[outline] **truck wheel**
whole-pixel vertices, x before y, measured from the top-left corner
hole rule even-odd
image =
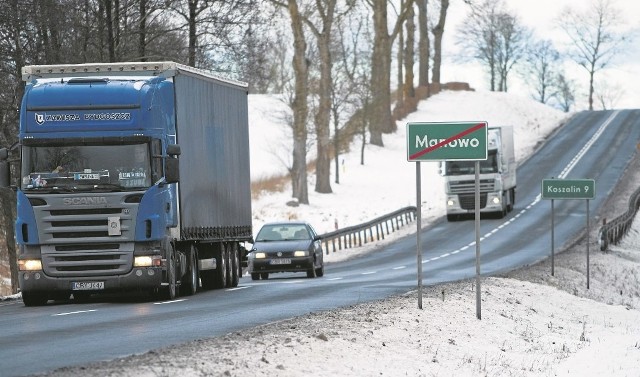
[[[187,257],[187,274],[185,275],[185,279],[181,279],[180,292],[181,295],[188,296],[193,295],[197,292],[199,276],[198,275],[198,267],[196,253],[195,249],[193,245],[191,245]]]
[[[458,220],[458,216],[456,215],[447,215],[447,221],[450,222],[456,221]]]
[[[233,258],[234,260],[233,253],[233,248],[232,244],[227,244],[225,249],[226,249],[227,264],[226,265],[227,270],[226,273],[225,287],[232,287],[233,281]]]
[[[168,286],[164,288],[162,295],[165,300],[172,300],[177,297],[176,290],[176,273],[175,256],[173,250],[169,250],[169,256],[167,259],[167,273],[166,271]]]
[[[258,273],[251,273],[251,276],[252,280],[257,281],[255,280],[260,280],[260,274]]]
[[[226,287],[228,267],[227,268],[228,256],[228,252],[224,244],[220,244],[220,250],[216,254],[216,276],[214,285],[216,289],[221,289]]]
[[[24,305],[28,307],[37,306],[41,306],[46,304],[48,300],[48,296],[46,293],[36,292],[22,292],[22,298]]]
[[[233,243],[231,249],[231,278],[230,287],[236,287],[238,286],[241,273],[240,259],[238,247],[237,243]]]

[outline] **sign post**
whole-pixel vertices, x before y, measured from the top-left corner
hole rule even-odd
[[[488,152],[487,141],[488,127],[486,122],[436,122],[432,123],[407,123],[407,161],[416,163],[417,219],[418,306],[422,310],[422,267],[421,238],[421,188],[420,161],[468,160],[476,162],[476,177],[475,181],[476,189],[476,281],[477,303],[477,318],[481,320],[480,309],[480,249],[479,234],[480,230],[479,221],[479,160],[486,160]]]
[[[586,213],[587,221],[586,225],[587,245],[587,264],[586,268],[587,286],[588,290],[590,287],[590,266],[589,233],[590,222],[589,215],[589,200],[595,199],[595,181],[592,179],[542,179],[541,198],[551,200],[551,208],[552,212],[551,225],[551,249],[551,263],[552,261],[551,271],[552,277],[554,274],[554,200],[559,199],[582,199],[586,200]]]

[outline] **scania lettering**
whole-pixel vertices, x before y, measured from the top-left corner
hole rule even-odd
[[[480,168],[479,174],[480,206],[480,213],[493,213],[502,217],[512,210],[515,202],[516,174],[516,165],[513,140],[513,127],[509,126],[489,127],[487,131],[487,159],[479,162]],[[446,161],[441,164],[441,174],[445,177],[446,204],[447,218],[449,222],[459,219],[462,215],[473,214],[475,210],[475,161]]]
[[[22,73],[26,86],[21,105],[19,139],[11,149],[0,148],[0,186],[15,188],[17,195],[16,237],[19,245],[19,282],[25,306],[45,305],[49,300],[74,298],[79,301],[102,292],[138,291],[159,299],[172,299],[179,295],[193,295],[197,290],[238,286],[247,253],[244,244],[252,241],[247,93],[247,84],[222,78],[209,72],[171,62],[128,62],[24,67]]]

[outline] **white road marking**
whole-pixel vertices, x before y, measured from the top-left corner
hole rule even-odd
[[[86,313],[95,312],[98,310],[92,309],[94,310],[90,310],[78,311],[70,312],[54,314],[51,316],[63,316],[77,314],[81,314]]]
[[[168,304],[176,303],[184,301],[186,301],[186,299],[179,299],[175,300],[161,302],[157,302],[153,304],[155,305],[159,305]]]

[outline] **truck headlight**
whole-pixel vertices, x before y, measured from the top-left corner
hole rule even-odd
[[[35,271],[42,270],[42,263],[40,259],[27,259],[25,260],[19,260],[18,263],[18,267],[20,271]]]
[[[134,267],[160,267],[162,264],[162,260],[160,255],[155,255],[151,256],[136,256],[134,259]]]
[[[294,251],[294,257],[304,257],[308,256],[308,251]]]
[[[501,203],[500,197],[496,196],[492,199],[493,204],[500,204],[500,201]]]

